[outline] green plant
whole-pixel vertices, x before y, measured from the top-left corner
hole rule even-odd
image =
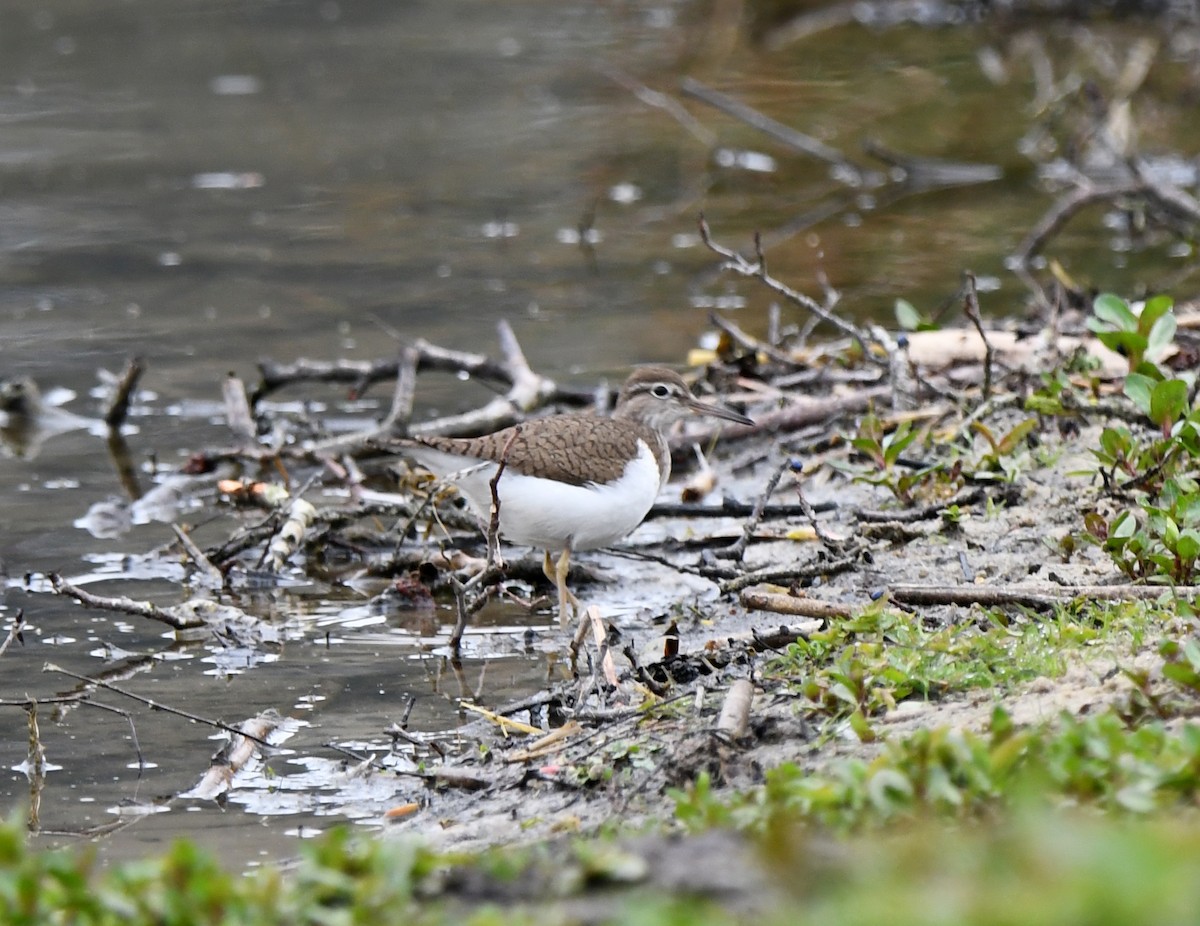
[[[1092,313],[1087,322],[1088,327],[1104,345],[1128,359],[1130,373],[1148,374],[1152,369],[1159,372],[1155,362],[1173,340],[1177,327],[1177,321],[1172,313],[1173,301],[1169,296],[1161,295],[1148,299],[1136,314],[1124,300],[1112,293],[1102,293],[1093,300]]]

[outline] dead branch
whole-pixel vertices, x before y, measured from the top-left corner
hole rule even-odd
[[[72,672],[53,663],[46,663],[42,670],[64,675],[92,686],[102,687],[142,704],[149,708],[181,717],[187,720],[247,738],[264,747],[271,745],[264,739],[259,738],[236,727],[149,699],[103,680]]]
[[[778,485],[784,471],[790,467],[792,461],[785,459],[774,468],[765,487],[756,500],[753,510],[743,526],[742,534],[735,543],[722,550],[714,551],[713,555],[719,558],[741,562],[744,556],[745,550],[754,532],[762,520],[766,504]]]
[[[717,144],[717,136],[692,115],[685,107],[672,97],[662,92],[653,90],[635,79],[627,73],[607,64],[602,64],[597,67],[602,74],[629,92],[643,104],[663,110],[674,119],[699,141],[706,148],[711,149]]]
[[[688,449],[694,442],[706,443],[719,436],[725,442],[741,440],[761,434],[785,434],[811,425],[826,423],[843,415],[861,412],[877,401],[888,398],[891,394],[890,386],[883,385],[864,388],[850,393],[818,398],[799,397],[789,406],[777,411],[762,414],[755,412],[755,425],[726,424],[715,426],[706,425],[671,438],[672,451]]]
[[[519,425],[514,428],[504,447],[495,473],[489,481],[491,500],[486,536],[486,560],[483,569],[465,584],[451,577],[454,590],[457,614],[456,624],[449,641],[450,648],[457,653],[470,618],[490,599],[491,591],[475,597],[468,604],[467,593],[481,585],[490,586],[505,575],[505,568],[499,552],[499,524],[501,503],[498,492],[499,482],[506,469],[509,452],[521,429]]]
[[[853,610],[847,605],[796,595],[771,592],[760,589],[749,588],[742,591],[739,596],[740,604],[748,609],[823,620],[830,619],[845,619],[853,616]]]
[[[875,179],[841,152],[808,135],[774,120],[742,102],[702,84],[691,77],[682,79],[681,89],[684,94],[700,101],[760,131],[788,147],[827,163],[835,168],[834,178],[857,188]]]
[[[410,345],[402,348],[399,358],[395,386],[391,405],[387,414],[381,422],[379,428],[382,433],[406,434],[413,410],[417,373],[420,356],[418,351]]]
[[[290,557],[302,544],[317,516],[317,511],[311,503],[302,498],[296,498],[290,504],[283,522],[268,544],[263,562],[264,568],[271,572],[279,572]]]
[[[131,400],[136,391],[137,385],[144,371],[144,364],[141,358],[132,358],[128,362],[113,391],[103,420],[112,432],[118,432],[126,420]]]
[[[965,314],[975,327],[984,345],[983,380],[981,390],[982,401],[986,402],[991,398],[993,377],[993,362],[994,352],[986,333],[982,322],[975,275],[971,271],[966,271],[965,275],[963,301]]]
[[[257,749],[268,743],[268,738],[283,719],[276,710],[269,709],[258,716],[243,721],[227,743],[214,755],[207,771],[193,787],[177,795],[181,799],[217,800],[230,789],[234,777],[255,754]]]
[[[699,219],[699,228],[703,243],[712,251],[726,260],[721,269],[730,270],[739,274],[757,279],[773,291],[827,323],[854,340],[867,360],[878,365],[887,365],[886,357],[880,357],[868,348],[869,336],[857,326],[839,317],[831,311],[836,301],[836,293],[832,293],[825,306],[769,275],[761,261],[751,262],[737,252],[719,245],[712,238],[707,223],[702,214]]]
[[[172,529],[188,556],[205,577],[209,583],[218,588],[224,584],[224,576],[198,546],[192,540],[189,534],[176,524],[171,524]]]
[[[101,609],[143,617],[165,624],[178,631],[198,629],[206,626],[206,622],[196,615],[186,616],[171,608],[162,608],[148,602],[139,602],[124,596],[110,597],[94,595],[72,584],[57,573],[51,573],[48,578],[55,593],[73,598],[86,607]]]

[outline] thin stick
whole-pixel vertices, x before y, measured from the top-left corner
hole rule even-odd
[[[391,404],[388,413],[380,424],[380,431],[385,434],[394,433],[404,433],[412,416],[419,359],[419,352],[413,346],[406,346],[401,350],[397,368],[396,381]]]
[[[755,277],[770,289],[831,325],[855,341],[867,360],[878,365],[887,365],[887,358],[878,357],[869,350],[867,344],[870,337],[855,325],[833,314],[828,306],[823,306],[811,298],[795,290],[767,274],[762,264],[748,260],[740,254],[713,241],[708,225],[702,213],[699,219],[699,228],[702,241],[713,252],[726,259],[723,268],[747,276]]]
[[[52,663],[46,663],[42,670],[62,674],[82,682],[109,690],[138,702],[154,710],[158,710],[178,716],[188,720],[218,729],[233,734],[243,736],[265,747],[271,747],[270,743],[265,740],[244,732],[239,728],[154,701],[102,680],[75,673]]]
[[[980,309],[975,275],[969,270],[965,272],[964,293],[964,312],[975,327],[984,345],[984,362],[982,392],[982,399],[985,403],[991,399],[993,375],[993,363],[994,351],[983,326]]]
[[[200,548],[192,540],[189,534],[176,524],[171,524],[172,530],[188,555],[205,576],[218,587],[224,586],[225,577]]]
[[[843,178],[849,185],[858,186],[864,182],[864,172],[840,151],[819,141],[815,138],[781,123],[759,112],[741,101],[706,86],[692,78],[684,78],[680,85],[683,93],[747,124],[789,147],[832,165],[844,174]]]
[[[104,419],[105,423],[111,431],[118,431],[125,422],[132,397],[135,392],[137,384],[144,370],[143,359],[134,357],[128,361],[122,375],[115,388],[109,402]]]
[[[768,500],[778,485],[784,471],[790,467],[792,461],[785,459],[775,469],[769,478],[765,487],[756,500],[754,508],[744,525],[741,536],[730,546],[723,550],[714,551],[714,555],[722,559],[730,559],[740,563],[744,556],[746,548],[754,532],[762,520],[765,507]]]
[[[132,614],[167,624],[177,630],[189,630],[206,626],[205,621],[198,617],[184,618],[168,609],[164,609],[147,602],[139,602],[124,596],[112,597],[97,596],[73,585],[56,572],[47,576],[54,591],[59,594],[74,598],[86,607],[96,608]]]

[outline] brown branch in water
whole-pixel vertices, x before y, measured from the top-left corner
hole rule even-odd
[[[153,710],[159,710],[188,720],[233,734],[244,736],[264,747],[271,746],[268,742],[231,725],[164,704],[137,694],[103,680],[72,672],[53,663],[46,663],[42,670],[64,675],[82,682],[109,690],[142,704]]]
[[[598,70],[605,76],[629,92],[643,104],[663,110],[695,137],[706,148],[713,148],[717,142],[717,136],[692,115],[684,106],[671,96],[652,89],[641,83],[626,73],[607,63],[598,65]]]
[[[124,596],[111,597],[95,595],[70,583],[59,574],[51,573],[48,578],[55,593],[73,598],[86,607],[101,609],[143,617],[165,624],[177,630],[187,630],[200,628],[206,626],[205,622],[197,617],[184,617],[169,609],[161,608],[148,602],[139,602]]]
[[[194,542],[188,533],[176,524],[172,524],[171,528],[190,559],[212,584],[219,588],[224,585],[225,577],[206,555]]]
[[[1093,204],[1114,201],[1128,197],[1142,197],[1190,223],[1200,223],[1200,202],[1182,190],[1140,175],[1135,181],[1109,185],[1097,186],[1088,181],[1081,181],[1079,186],[1058,198],[1031,229],[1012,254],[1011,259],[1023,267],[1028,267],[1034,256],[1042,250],[1046,244],[1076,213]]]
[[[972,271],[966,271],[965,275],[963,300],[965,313],[976,329],[984,345],[984,357],[982,391],[981,395],[983,403],[989,401],[992,393],[994,352],[983,325],[978,297],[976,278]]]
[[[110,431],[119,431],[127,417],[130,404],[138,383],[145,369],[142,359],[136,357],[129,360],[110,397],[104,420]]]
[[[868,174],[840,151],[815,138],[772,119],[739,100],[704,85],[691,77],[682,79],[681,89],[684,94],[700,101],[754,128],[788,147],[827,163],[836,168],[835,177],[851,186],[861,186],[868,178]]]
[[[857,326],[832,313],[832,304],[823,305],[767,274],[763,264],[750,261],[737,252],[718,244],[713,240],[706,220],[701,213],[699,224],[701,238],[706,247],[726,260],[722,267],[742,275],[756,278],[770,289],[829,324],[854,340],[867,360],[878,365],[886,365],[887,360],[875,355],[868,347],[869,335]],[[836,305],[836,293],[832,293],[827,301]]]

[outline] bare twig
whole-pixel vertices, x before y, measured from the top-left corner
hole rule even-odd
[[[652,89],[641,83],[625,72],[607,64],[598,66],[601,73],[631,93],[642,103],[665,111],[707,148],[715,147],[717,140],[717,136],[692,115],[684,106],[671,96]]]
[[[704,85],[692,78],[684,78],[681,84],[682,93],[701,101],[745,123],[793,149],[830,164],[836,169],[835,177],[852,186],[862,186],[867,178],[866,172],[838,150],[821,142],[815,138],[783,124],[761,113],[742,102]]]
[[[484,569],[463,584],[452,576],[451,580],[454,591],[457,615],[456,624],[449,641],[450,648],[457,653],[470,618],[490,599],[492,593],[488,589],[494,582],[503,577],[505,569],[499,550],[499,533],[501,502],[499,495],[499,482],[506,469],[509,452],[521,429],[517,424],[507,441],[498,462],[496,471],[489,481],[491,500],[486,537],[487,554]],[[468,603],[468,592],[482,586],[486,590]]]
[[[712,239],[709,227],[702,214],[699,219],[699,229],[703,243],[712,251],[726,260],[722,268],[747,276],[759,279],[765,286],[834,327],[855,341],[866,359],[879,365],[887,365],[887,359],[876,356],[868,347],[869,336],[857,326],[839,317],[831,311],[832,305],[823,305],[767,274],[762,263],[749,261],[739,253],[718,244]]]
[[[396,382],[391,405],[388,413],[380,424],[380,432],[385,433],[405,433],[413,411],[417,371],[419,360],[419,352],[413,346],[406,346],[401,350],[397,368]]]
[[[118,431],[125,422],[132,397],[135,393],[138,382],[144,370],[144,365],[141,358],[132,358],[127,362],[126,366],[111,395],[104,419],[105,423],[111,431]]]
[[[792,461],[785,459],[773,470],[763,490],[756,500],[754,508],[743,527],[742,533],[738,540],[726,549],[715,551],[714,555],[722,559],[729,559],[740,563],[744,556],[746,548],[752,536],[762,519],[766,503],[778,485],[784,471],[790,467]]]
[[[270,743],[265,740],[244,732],[238,727],[233,726],[149,699],[103,680],[72,672],[53,663],[46,663],[42,670],[64,675],[87,684],[107,689],[144,705],[154,710],[162,711],[198,723],[233,734],[243,736],[265,747],[269,747]]]
[[[170,609],[164,609],[147,602],[139,602],[124,596],[112,597],[97,596],[75,586],[56,573],[47,576],[55,593],[74,598],[86,607],[97,608],[140,616],[166,624],[177,630],[186,630],[200,628],[206,626],[205,621],[195,616],[186,617],[176,613]]]
[[[982,391],[982,401],[987,402],[991,397],[993,378],[993,362],[994,352],[983,325],[978,298],[976,279],[975,275],[970,271],[966,271],[964,283],[964,312],[976,329],[984,345],[984,357]]]
[[[192,540],[189,534],[176,524],[170,526],[189,557],[210,582],[219,588],[224,584],[224,576],[221,572],[211,561],[207,556]]]

